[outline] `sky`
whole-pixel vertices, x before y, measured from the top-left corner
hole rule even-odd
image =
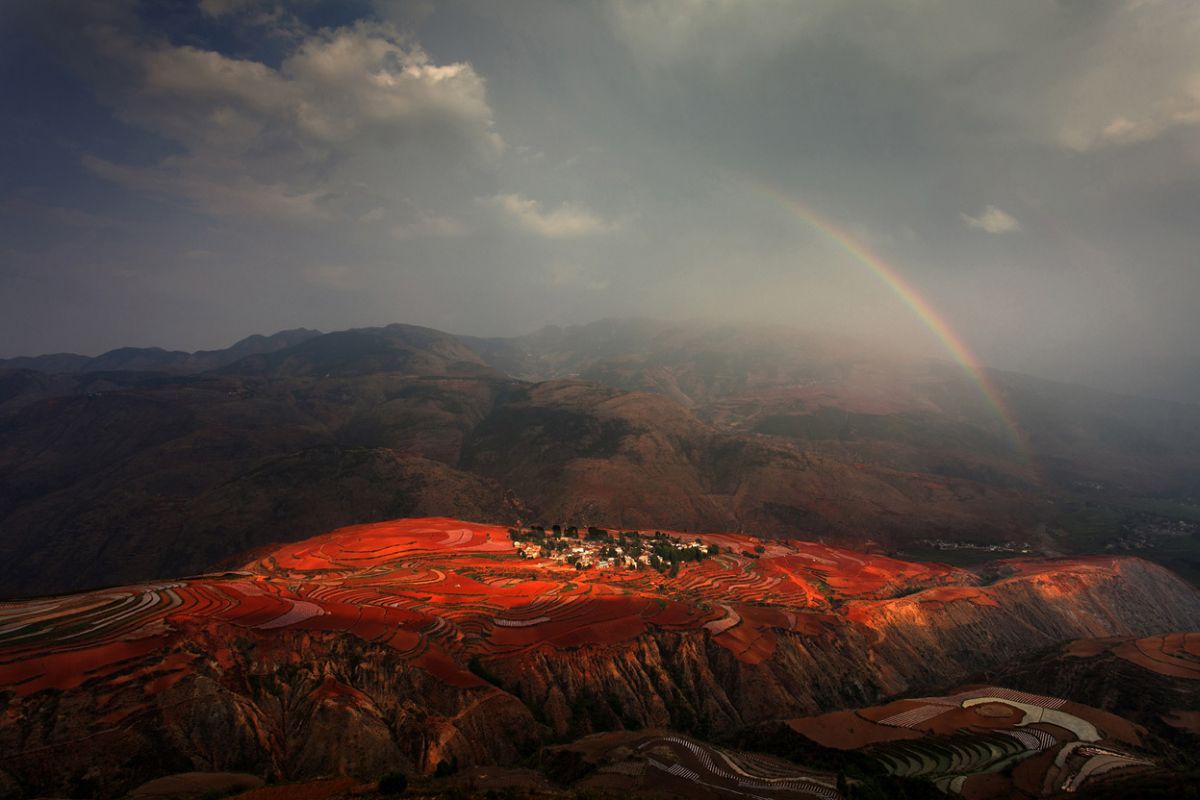
[[[988,365],[1128,392],[1200,402],[1200,4],[1187,0],[894,0],[608,0],[469,2],[210,0],[6,0],[0,14],[0,357],[64,351],[94,354],[126,344],[190,350],[225,346],[246,335],[299,327],[333,330],[402,321],[470,335],[510,335],[613,316],[761,321],[845,333],[944,356],[930,328],[886,281],[813,219],[834,226],[880,260]]]

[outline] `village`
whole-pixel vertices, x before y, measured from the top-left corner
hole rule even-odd
[[[548,529],[540,525],[508,530],[520,557],[547,559],[582,570],[650,569],[677,574],[680,563],[698,562],[721,551],[716,543],[706,547],[699,538],[689,541],[657,531],[649,536],[636,531],[613,532],[591,526],[582,531],[576,527],[555,524]]]
[[[1021,542],[1007,541],[1002,544],[994,543],[982,543],[945,540],[939,538],[921,540],[916,543],[937,550],[962,550],[997,553],[1032,554],[1033,546],[1028,542]]]

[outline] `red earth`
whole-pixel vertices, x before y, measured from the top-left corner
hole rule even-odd
[[[707,629],[713,640],[744,662],[759,663],[774,653],[777,630],[815,635],[837,625],[870,625],[876,607],[898,597],[936,605],[952,603],[993,604],[974,573],[945,565],[910,563],[804,541],[765,542],[735,534],[686,535],[706,547],[716,544],[721,552],[698,563],[684,563],[675,578],[651,569],[578,570],[550,559],[520,557],[505,527],[440,518],[418,518],[349,527],[266,552],[237,571],[0,605],[0,687],[24,696],[46,688],[69,689],[98,676],[116,680],[125,666],[166,647],[189,629],[223,624],[264,631],[286,629],[349,633],[365,640],[385,643],[446,683],[462,687],[480,686],[484,681],[466,667],[472,657],[500,658],[532,649],[602,645],[631,640],[649,629]],[[167,688],[187,672],[187,659],[178,654],[138,671],[151,692]],[[1172,641],[1135,656],[1174,670],[1195,643]],[[1101,568],[1086,559],[1073,565],[1054,562],[1054,580],[1069,582],[1071,571]],[[1021,561],[1007,567],[1017,574],[1035,573],[1039,562]]]

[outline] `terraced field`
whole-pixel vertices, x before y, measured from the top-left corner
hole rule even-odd
[[[771,798],[818,798],[822,800],[836,800],[840,797],[830,776],[804,770],[792,764],[768,757],[727,751],[686,737],[670,735],[650,738],[638,744],[636,750],[644,755],[650,776],[643,785],[665,784],[668,788],[674,783],[688,797],[705,790],[728,797]]]
[[[988,577],[946,565],[918,564],[801,541],[769,542],[732,534],[644,536],[645,541],[690,552],[667,568],[577,568],[563,559],[518,551],[508,528],[442,518],[419,518],[356,526],[259,553],[237,570],[0,605],[0,776],[16,774],[26,785],[82,794],[96,763],[87,753],[103,753],[112,796],[157,775],[159,748],[170,747],[181,767],[307,778],[345,770],[342,736],[357,736],[355,775],[377,774],[400,757],[425,774],[449,757],[470,765],[515,763],[527,748],[601,731],[736,726],[848,705],[850,693],[904,685],[905,676],[934,674],[922,660],[974,646],[1006,652],[1030,637],[1121,630],[1166,597],[1175,621],[1195,619],[1196,597],[1144,563],[1118,557],[998,564]],[[1002,780],[1034,797],[1151,766],[1125,721],[1057,698],[988,686],[797,722],[794,729],[827,747],[861,750],[891,776],[926,779],[970,797]],[[629,771],[695,796],[833,797],[830,777],[664,734]],[[1173,674],[1195,673],[1197,637],[1188,634],[1109,641],[1116,654]],[[188,731],[216,723],[237,747],[198,748]],[[639,538],[592,532],[606,551]],[[78,760],[77,778],[57,778],[62,760]],[[118,760],[135,747],[139,760]]]
[[[1190,632],[1148,637],[1120,643],[1112,648],[1114,654],[1151,671],[1169,677],[1190,680],[1200,680],[1200,633]]]
[[[725,549],[720,556],[686,567],[673,579],[651,569],[580,572],[545,559],[518,559],[506,528],[436,518],[405,520],[347,528],[271,551],[239,570],[172,581],[0,605],[0,686],[23,696],[47,688],[68,689],[116,671],[128,660],[153,652],[190,624],[223,624],[264,631],[286,629],[345,632],[372,642],[384,642],[452,685],[476,686],[481,679],[462,666],[470,655],[500,657],[543,646],[561,647],[611,643],[636,637],[647,629],[707,629],[716,641],[747,662],[761,661],[773,651],[773,631],[817,632],[830,622],[831,606],[853,597],[881,597],[975,577],[947,566],[911,564],[808,543],[771,544],[762,555],[749,555],[757,540],[727,535],[700,538]],[[187,667],[182,662],[161,676],[164,686]]]
[[[1136,750],[1137,742],[1124,741],[1125,727],[1108,732],[1099,727],[1113,719],[1109,714],[1064,700],[998,687],[984,685],[950,695],[902,700],[885,706],[839,713],[856,718],[855,739],[825,740],[826,746],[858,750],[870,756],[888,775],[929,780],[944,791],[974,797],[1032,797],[1077,791],[1088,782],[1114,772],[1153,769],[1155,760]],[[793,730],[821,742],[823,727],[851,728],[846,721],[827,717],[792,721]],[[898,738],[888,729],[904,729],[917,734]]]
[[[592,766],[588,777],[579,783],[580,789],[596,791],[607,797],[623,794],[638,796],[702,798],[749,798],[760,800],[839,800],[836,775],[805,768],[782,758],[718,747],[695,738],[666,732],[651,731],[596,734],[568,745],[549,749],[551,760],[567,752]]]
[[[480,678],[463,667],[470,657],[505,657],[537,648],[608,644],[631,639],[650,629],[706,629],[715,641],[746,663],[758,663],[771,656],[778,631],[814,635],[849,620],[869,624],[875,605],[900,597],[934,607],[954,602],[994,606],[973,573],[944,565],[909,563],[808,542],[761,542],[729,533],[698,536],[703,546],[715,545],[719,555],[684,567],[674,578],[651,569],[577,570],[547,559],[519,558],[506,528],[439,518],[421,518],[350,527],[265,553],[237,571],[0,605],[0,686],[23,696],[47,688],[67,689],[120,669],[123,663],[155,651],[190,625],[222,624],[263,631],[286,629],[349,633],[368,641],[386,643],[443,680],[457,686],[479,685]],[[1148,638],[1124,647],[1121,655],[1176,672],[1196,672],[1200,636]],[[187,665],[177,662],[161,676],[164,686]],[[1014,562],[1016,571],[1033,569],[1027,562]]]

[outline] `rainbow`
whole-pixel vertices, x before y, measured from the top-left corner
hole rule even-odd
[[[1007,407],[1002,395],[988,375],[983,365],[967,344],[895,266],[888,263],[867,244],[810,206],[768,184],[754,181],[746,184],[780,204],[826,239],[866,268],[896,295],[937,339],[954,361],[959,364],[978,389],[987,404],[1003,424],[1008,435],[1022,457],[1032,466],[1033,460],[1030,449],[1018,424]]]

